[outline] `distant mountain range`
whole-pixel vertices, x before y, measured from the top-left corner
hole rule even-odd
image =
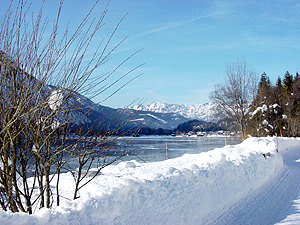
[[[108,128],[111,129],[118,127],[126,121],[127,121],[126,125],[121,128],[127,130],[138,128],[151,129],[153,134],[153,129],[163,129],[172,130],[176,129],[178,125],[193,119],[196,119],[201,121],[218,123],[217,122],[221,119],[216,116],[217,108],[215,104],[211,103],[193,105],[179,104],[155,103],[145,106],[141,105],[133,106],[127,109],[114,109],[96,104],[88,98],[76,92],[73,92],[68,102],[64,103],[70,105],[68,106],[74,109],[68,121],[76,126],[82,126],[88,128],[92,127],[96,130]],[[57,87],[49,85],[44,85],[40,91],[42,96],[50,96]],[[20,76],[32,80],[32,84],[38,83],[38,80],[32,76],[20,70]],[[62,119],[61,114],[58,119]]]
[[[80,102],[82,101],[84,105],[84,109],[88,110],[88,113],[85,112],[84,115],[88,117],[88,121],[92,123],[99,120],[100,117],[109,123],[112,118],[119,118],[113,122],[116,126],[126,120],[129,121],[124,128],[129,129],[135,127],[140,127],[154,129],[169,129],[171,130],[177,128],[178,125],[186,122],[190,120],[196,119],[201,121],[217,123],[222,119],[220,116],[217,116],[217,107],[214,103],[210,103],[193,105],[179,104],[155,103],[148,105],[144,106],[142,105],[132,106],[128,109],[114,109],[109,107],[105,107],[100,105],[95,105],[91,100],[87,99],[83,96],[77,95],[76,100]]]
[[[178,125],[186,122],[190,120],[196,119],[201,121],[217,123],[221,118],[216,116],[217,112],[217,107],[215,104],[211,103],[193,105],[179,104],[155,103],[148,105],[144,106],[142,105],[132,106],[128,109],[115,109],[99,105],[95,106],[93,102],[89,100],[85,99],[84,101],[84,108],[89,110],[89,113],[84,114],[89,117],[89,121],[91,122],[99,120],[99,118],[104,118],[108,121],[112,118],[118,118],[118,122],[114,122],[116,125],[122,121],[129,120],[125,127],[128,129],[134,127],[141,127],[155,129],[175,129]],[[81,98],[86,98],[83,96],[79,96],[76,98],[79,102]]]
[[[111,130],[112,129],[121,125],[124,121],[128,121],[127,122],[123,129],[141,128],[160,129],[158,128],[172,130],[176,128],[180,124],[188,121],[192,118],[188,118],[176,113],[171,112],[165,113],[141,110],[130,109],[116,109],[96,104],[92,101],[84,96],[74,92],[74,96],[72,99],[72,104],[74,107],[79,106],[75,114],[85,118],[81,121],[85,121],[87,126],[101,123],[101,126],[105,127],[110,126]]]
[[[130,107],[135,110],[142,111],[146,111],[158,113],[174,113],[190,119],[196,119],[208,122],[217,122],[221,119],[223,119],[221,117],[217,115],[218,110],[216,104],[212,103],[198,104],[194,105],[180,104],[170,104],[162,102],[156,102],[158,103],[154,103],[144,106],[140,104],[135,106]]]

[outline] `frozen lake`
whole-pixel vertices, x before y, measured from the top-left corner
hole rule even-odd
[[[122,159],[124,161],[133,159],[139,161],[152,162],[157,161],[161,161],[166,159],[166,143],[168,147],[168,155],[169,159],[176,158],[188,153],[193,154],[210,151],[211,150],[225,146],[225,144],[232,145],[241,143],[241,137],[218,137],[214,136],[194,137],[183,137],[161,136],[146,136],[144,137],[133,137],[127,138],[128,146],[127,148],[137,153],[137,156],[129,156]]]

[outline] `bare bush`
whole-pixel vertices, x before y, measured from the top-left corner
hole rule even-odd
[[[99,103],[87,104],[89,100],[82,95],[87,95],[95,97],[111,89],[110,97],[138,76],[132,74],[140,65],[117,77],[111,83],[106,83],[118,69],[138,52],[131,54],[109,72],[102,71],[100,76],[94,76],[107,61],[112,54],[126,39],[121,40],[115,45],[110,44],[123,18],[101,43],[95,48],[91,49],[90,45],[104,25],[104,20],[107,14],[108,4],[96,18],[92,16],[98,5],[98,0],[72,34],[67,27],[60,29],[60,19],[63,1],[59,5],[55,21],[51,27],[47,19],[43,19],[43,5],[35,18],[30,16],[30,5],[21,1],[16,2],[12,1],[6,13],[2,18],[0,32],[0,64],[1,72],[0,83],[1,87],[0,110],[0,182],[1,188],[0,203],[3,210],[33,213],[33,205],[39,203],[39,207],[45,207],[49,208],[55,203],[59,206],[59,176],[62,168],[67,167],[70,159],[76,157],[78,167],[75,178],[74,193],[74,199],[79,197],[78,191],[100,173],[102,168],[114,162],[126,153],[111,155],[109,152],[118,136],[113,136],[126,122],[118,122],[119,115],[112,115],[108,123],[104,118],[99,118],[94,126],[82,126],[89,123],[88,115]],[[98,166],[93,176],[86,176],[96,161]],[[50,188],[56,176],[56,193]],[[92,57],[87,54],[93,49]]]
[[[247,138],[247,123],[248,111],[249,107],[255,96],[257,91],[257,76],[252,70],[248,68],[245,61],[238,60],[236,64],[229,65],[226,70],[225,82],[223,84],[219,84],[215,86],[215,90],[211,94],[211,99],[218,104],[221,113],[227,117],[234,119],[240,127],[242,134],[243,139]]]

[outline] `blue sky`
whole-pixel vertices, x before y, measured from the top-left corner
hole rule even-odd
[[[112,0],[109,6],[105,31],[112,29],[127,11],[129,14],[121,24],[113,43],[117,43],[123,37],[128,35],[126,42],[113,54],[111,59],[103,69],[111,69],[125,57],[138,50],[143,49],[139,54],[124,65],[119,74],[124,73],[136,65],[146,62],[146,64],[132,75],[144,74],[131,83],[103,104],[113,107],[122,107],[137,99],[146,98],[145,104],[160,101],[181,104],[196,104],[208,102],[210,93],[214,88],[214,84],[222,82],[227,64],[236,62],[238,58],[243,59],[260,75],[265,71],[274,83],[278,76],[282,77],[287,70],[293,74],[300,70],[300,2],[295,0],[270,1],[252,0],[243,1],[233,0],[226,1],[190,0]],[[65,0],[62,22],[70,20],[71,26],[76,25],[91,6],[93,1]],[[58,0],[46,1],[45,12],[50,19],[57,5]],[[37,7],[39,1],[34,1],[32,8]],[[104,5],[104,1],[100,1],[100,5]],[[104,32],[98,36],[104,35],[108,34]],[[102,95],[96,101],[106,96]],[[97,71],[100,75],[103,71]],[[5,0],[0,0],[4,4]],[[97,10],[101,11],[101,6]]]

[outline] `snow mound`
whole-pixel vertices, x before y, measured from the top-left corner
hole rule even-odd
[[[141,163],[134,161],[124,162],[106,167],[98,177],[80,192],[81,196],[78,200],[72,201],[64,200],[60,206],[50,210],[40,210],[31,216],[20,213],[13,214],[8,212],[0,211],[0,224],[201,224],[206,223],[219,216],[240,200],[273,178],[280,174],[283,168],[283,162],[281,154],[276,151],[276,140],[272,138],[250,138],[238,145],[229,146],[198,154],[187,154],[181,157],[161,162]],[[71,198],[72,194],[70,188],[72,181],[70,174],[64,174],[61,179],[64,183],[61,192],[64,197]],[[292,142],[288,139],[280,139],[279,143],[280,149],[285,149],[292,145],[299,145],[299,140]],[[263,157],[266,152],[270,157]]]

